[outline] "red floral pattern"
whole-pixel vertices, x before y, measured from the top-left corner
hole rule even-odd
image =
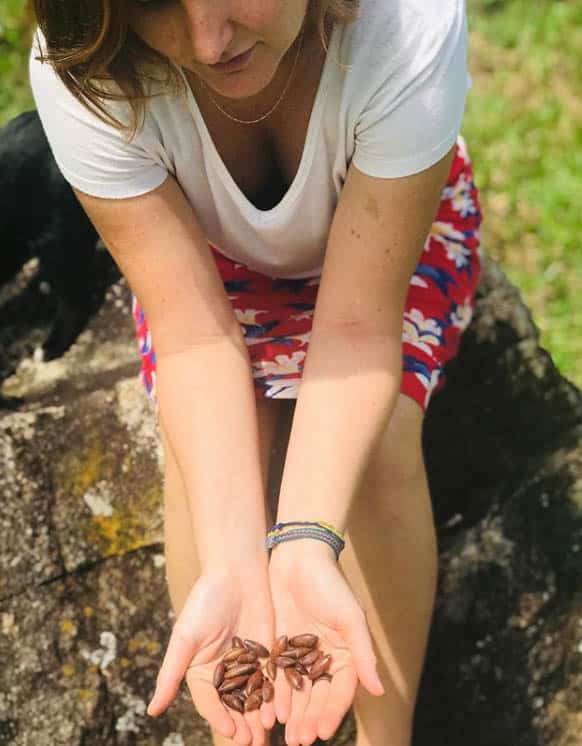
[[[438,210],[419,262],[411,279],[403,320],[403,358],[402,393],[414,399],[425,411],[432,395],[445,384],[444,364],[457,355],[461,336],[472,318],[481,265],[480,228],[482,218],[478,191],[473,180],[472,166],[464,139],[459,135],[454,159]],[[308,346],[320,278],[294,279],[277,279],[254,271],[222,255],[216,247],[210,246],[248,348],[257,398],[297,398]],[[155,352],[145,316],[136,296],[132,294],[132,310],[142,362],[140,374],[147,392],[157,406]]]

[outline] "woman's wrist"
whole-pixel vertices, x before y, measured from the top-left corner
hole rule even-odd
[[[284,571],[291,570],[299,565],[304,566],[311,562],[330,561],[337,565],[335,553],[332,547],[323,541],[311,538],[300,538],[277,544],[271,551],[269,563],[271,570],[279,571]]]
[[[230,533],[226,531],[219,537],[213,540],[205,539],[197,540],[200,562],[203,569],[208,569],[226,567],[267,567],[269,559],[265,547],[265,531],[254,531],[250,533],[239,525],[237,533]]]

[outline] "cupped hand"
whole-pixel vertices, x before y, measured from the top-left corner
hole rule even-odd
[[[259,709],[240,713],[223,704],[213,683],[214,672],[223,655],[232,645],[233,636],[254,640],[271,649],[274,632],[274,617],[270,593],[267,562],[263,562],[254,565],[242,564],[238,566],[204,571],[194,585],[175,623],[157,679],[155,693],[148,707],[148,715],[158,716],[168,708],[177,695],[182,680],[185,676],[195,706],[199,714],[207,720],[212,729],[240,744],[262,745],[265,740],[265,730],[271,729],[275,722],[274,702],[263,703]]]
[[[310,746],[318,737],[325,741],[332,737],[352,704],[358,683],[362,684],[372,695],[381,696],[384,691],[376,670],[376,658],[364,611],[352,592],[330,548],[324,544],[320,547],[307,547],[307,541],[297,541],[292,554],[286,549],[277,556],[279,546],[274,550],[269,567],[272,599],[275,612],[276,637],[310,633],[319,636],[318,648],[331,656],[331,664],[327,672],[333,677],[331,681],[323,680],[313,683],[304,675],[302,689],[296,690],[291,687],[281,669],[276,672],[274,701],[276,718],[285,725],[285,742],[291,746]]]

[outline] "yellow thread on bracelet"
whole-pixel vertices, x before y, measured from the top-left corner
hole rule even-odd
[[[326,522],[320,521],[304,523],[313,523],[322,527],[328,530],[339,538],[343,541],[344,539],[344,534],[330,524]],[[268,532],[268,536],[276,536],[284,533],[294,527],[291,525],[287,526],[283,526],[282,528],[274,529]]]

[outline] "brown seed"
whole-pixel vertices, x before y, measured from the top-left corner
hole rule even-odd
[[[301,675],[298,671],[291,667],[286,667],[284,670],[287,679],[293,688],[297,690],[301,690],[303,686],[303,679]]]
[[[223,681],[226,669],[226,666],[224,662],[220,662],[217,666],[214,672],[213,681],[215,688],[218,688]]]
[[[252,674],[247,682],[245,689],[245,694],[248,696],[256,690],[261,688],[263,683],[263,675],[262,671],[258,670]]]
[[[249,675],[253,673],[257,670],[257,663],[248,663],[246,664],[239,664],[235,665],[232,669],[227,670],[224,676],[224,680],[232,679],[236,677],[241,676],[245,674]]]
[[[309,671],[308,668],[301,663],[300,662],[296,662],[294,667],[296,671],[303,675],[308,675]]]
[[[250,663],[256,661],[258,658],[257,654],[253,651],[249,651],[240,655],[237,661],[240,663]]]
[[[237,660],[240,655],[244,654],[245,648],[235,647],[230,649],[223,655],[222,660],[225,662],[231,662]]]
[[[253,640],[245,639],[244,642],[247,648],[256,653],[257,657],[261,658],[269,656],[269,650],[260,643]]]
[[[318,678],[321,674],[327,671],[331,662],[331,655],[325,655],[312,666],[308,675],[311,680]]]
[[[319,639],[318,636],[311,634],[302,634],[293,637],[288,641],[290,646],[297,647],[302,647],[313,648],[317,643]]]
[[[271,680],[275,680],[277,668],[273,660],[270,659],[266,664],[265,668],[268,675],[271,679]]]
[[[298,659],[303,657],[312,652],[310,648],[305,647],[293,648],[289,647],[285,652],[285,657],[291,657],[297,660]]]
[[[244,714],[244,704],[240,698],[227,693],[221,697],[222,701],[228,706],[237,711]]]
[[[232,647],[238,648],[242,648],[246,650],[246,648],[241,638],[240,637],[236,635],[232,637]]]
[[[273,660],[281,655],[286,649],[288,645],[288,639],[286,635],[281,635],[276,641],[270,654],[271,659]]]
[[[307,654],[298,659],[300,663],[301,663],[305,666],[310,666],[314,664],[322,655],[321,650],[313,649]]]
[[[331,675],[327,673],[323,673],[315,679],[312,682],[313,685],[318,682],[323,680],[327,681],[331,681],[332,680],[332,676]]]
[[[262,692],[263,702],[270,702],[274,695],[274,686],[269,680],[265,678],[263,682],[262,688]]]
[[[284,668],[295,665],[295,659],[283,656],[280,656],[276,658],[275,657],[274,662],[277,667]]]
[[[250,695],[246,700],[244,708],[246,712],[254,710],[259,708],[262,703],[262,695],[261,690],[257,690]]]
[[[231,692],[241,686],[245,685],[248,679],[248,675],[242,675],[235,678],[223,681],[223,683],[219,686],[218,691],[222,693],[227,692]]]

